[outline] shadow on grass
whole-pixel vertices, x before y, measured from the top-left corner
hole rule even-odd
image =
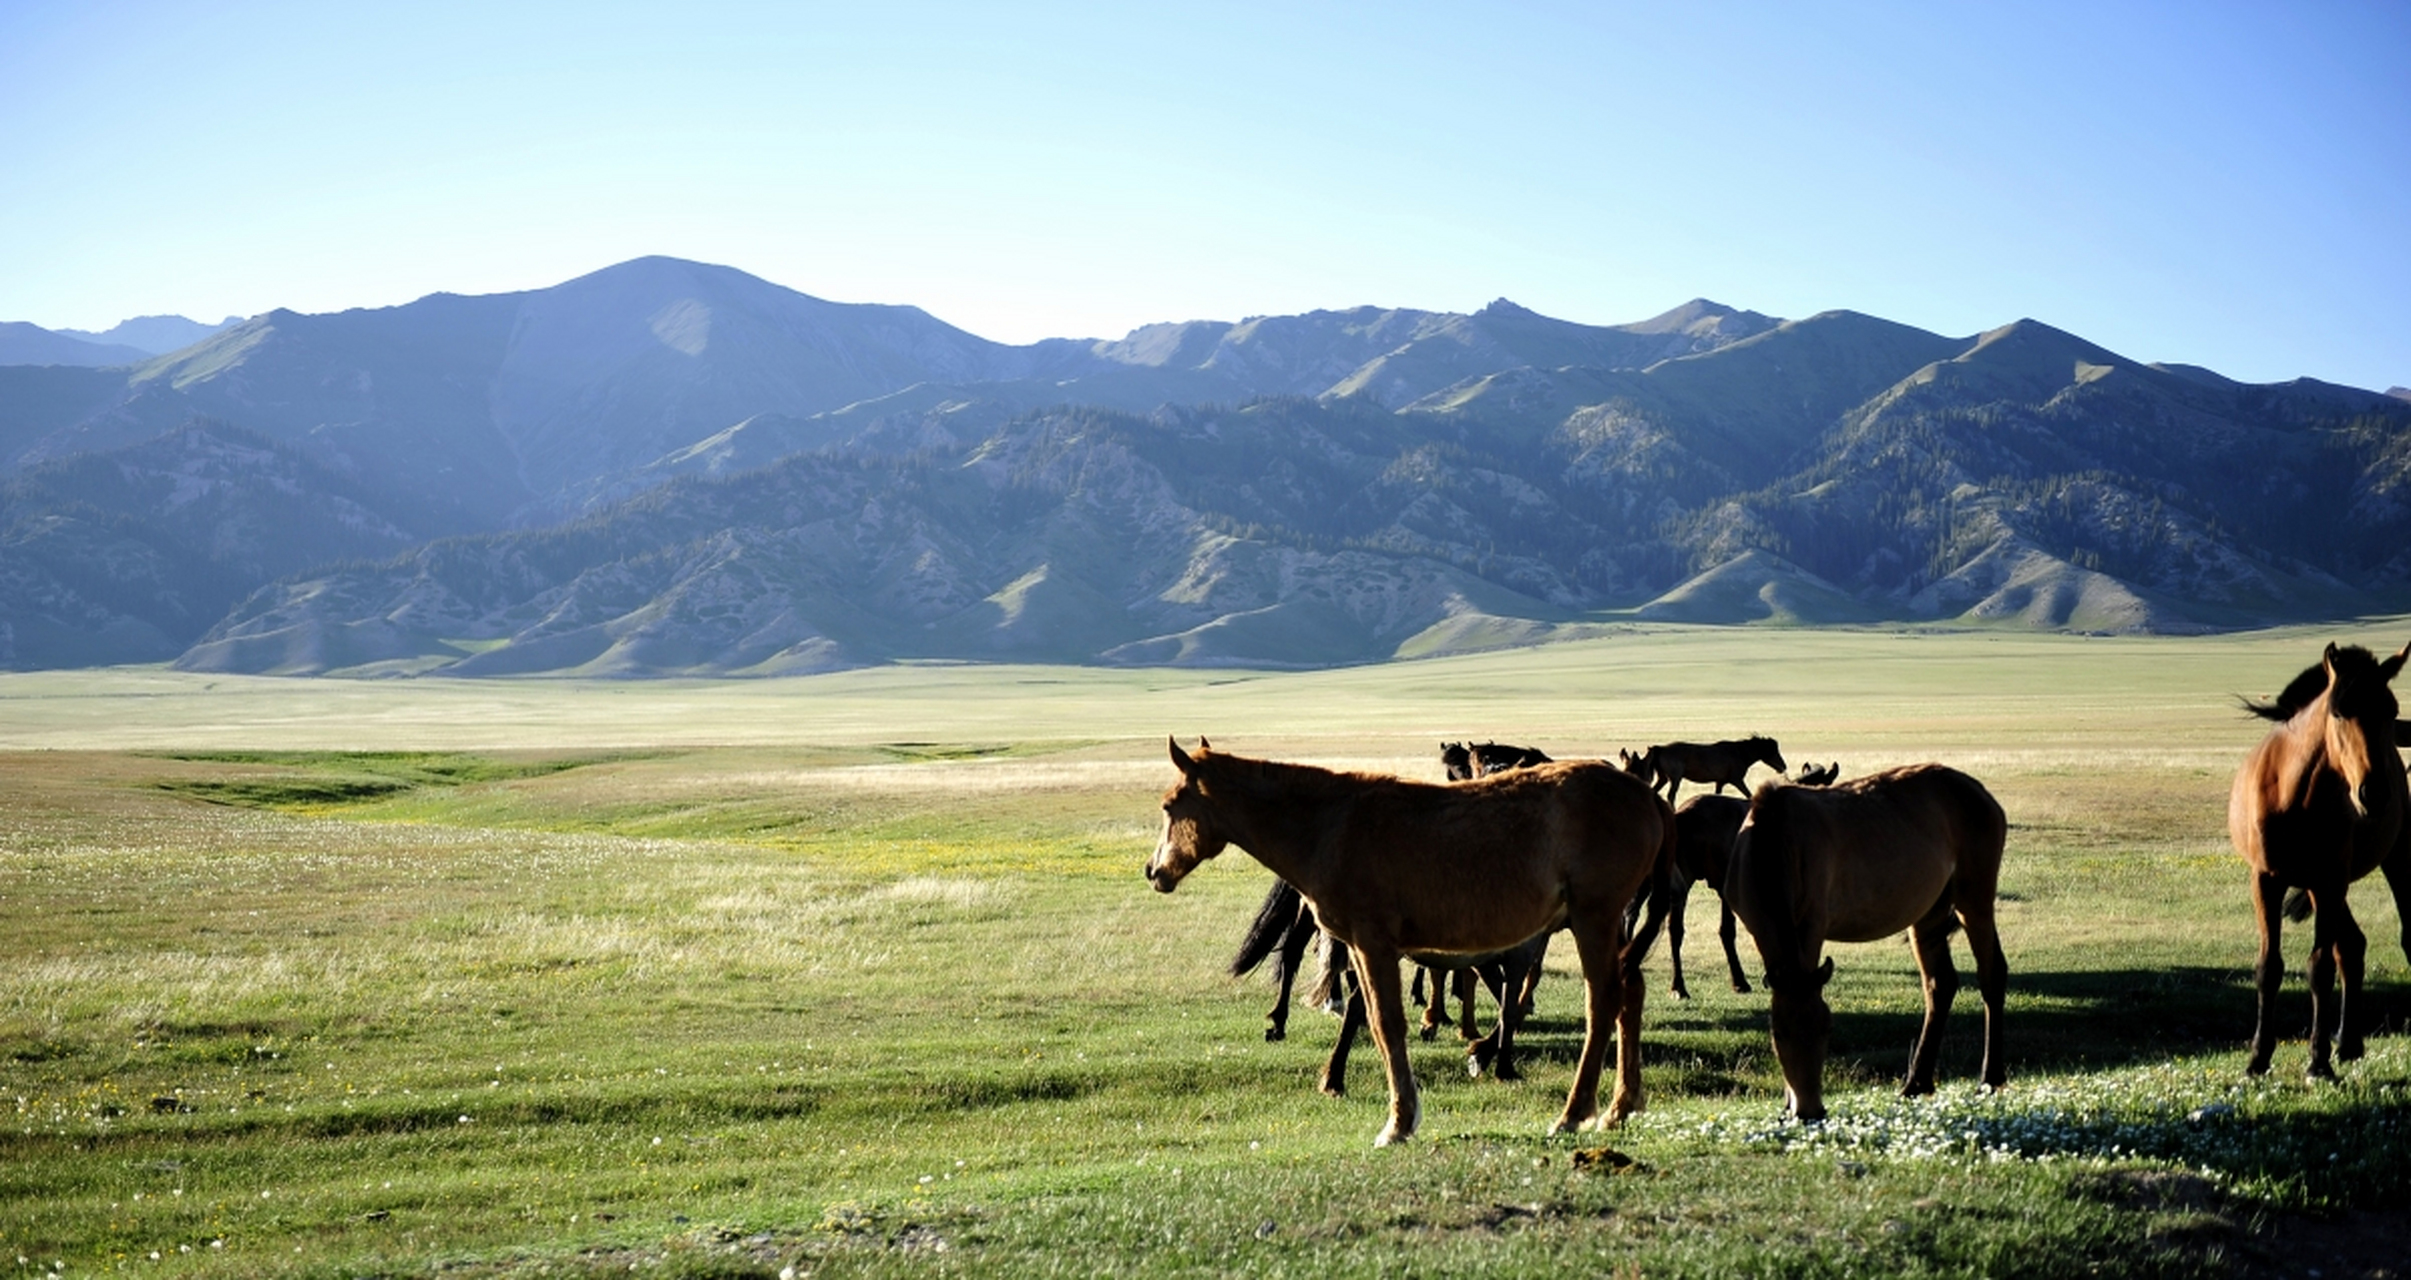
[[[2175,968],[2015,971],[2011,975],[2004,1032],[2011,1074],[2098,1070],[2243,1049],[2252,1029],[2256,1000],[2247,972],[2222,967],[2180,966]],[[1774,1069],[1763,992],[1734,1003],[1677,1002],[1655,988],[1645,1013],[1644,1056],[1649,1065],[1678,1067],[1672,1086],[1679,1093],[1717,1095],[1744,1090],[1752,1077],[1770,1077]],[[1837,1080],[1870,1084],[1903,1076],[1922,1021],[1922,996],[1914,981],[1900,983],[1894,1007],[1835,1010],[1828,1070]],[[1981,1068],[1983,1009],[1970,975],[1965,974],[1944,1029],[1939,1070],[1943,1080],[1975,1076]],[[1554,1010],[1525,1020],[1517,1036],[1517,1054],[1527,1066],[1569,1070],[1578,1057],[1584,1029],[1580,1016]],[[2411,985],[2381,980],[2366,985],[2356,1018],[2371,1036],[2411,1034]],[[2310,1031],[2309,992],[2299,973],[2290,973],[2279,1004],[2285,1042],[2298,1054]],[[1302,1038],[1317,1053],[1328,1052],[1329,1036],[1309,1033]],[[1850,994],[1863,1005],[1871,990],[1861,987]],[[1492,1006],[1480,1018],[1485,1031],[1496,1013]]]

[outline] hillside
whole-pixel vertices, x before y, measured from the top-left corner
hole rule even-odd
[[[1467,315],[1376,308],[1147,326],[1119,339],[993,344],[911,308],[827,302],[724,268],[655,257],[540,290],[314,316],[274,310],[131,369],[0,368],[0,474],[48,477],[13,501],[9,569],[26,586],[11,614],[15,666],[170,655],[196,669],[281,672],[768,673],[917,657],[1305,666],[1541,640],[1625,616],[1773,625],[1929,622],[2107,632],[2184,631],[2356,614],[2411,604],[2411,401],[2312,382],[2245,385],[2193,366],[2140,364],[2033,320],[1958,339],[1843,310],[1787,322],[1698,300],[1646,321],[1605,327],[1554,320],[1503,300]],[[289,514],[254,500],[180,513],[179,546],[237,546],[241,522],[295,521],[286,558],[218,554],[198,578],[130,553],[103,555],[56,478],[163,449],[197,416],[241,432],[280,467]],[[79,501],[123,527],[162,528],[159,501],[129,492]],[[372,538],[302,536],[327,518]]]

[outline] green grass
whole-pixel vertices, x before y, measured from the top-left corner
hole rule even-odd
[[[2291,633],[2186,641],[1655,630],[1560,648],[1294,676],[931,666],[752,684],[227,682],[148,671],[0,677],[0,1036],[0,1273],[607,1275],[1267,1273],[2223,1274],[2266,1258],[2303,1215],[2400,1204],[2411,1189],[2411,998],[2391,904],[2374,879],[2357,892],[2381,1034],[2338,1086],[2304,1085],[2298,1032],[2266,1083],[2241,1076],[2253,934],[2222,818],[2227,772],[2256,732],[2227,696],[2278,687],[2324,638]],[[1405,1150],[1370,1150],[1383,1109],[1376,1054],[1360,1045],[1345,1100],[1312,1090],[1335,1023],[1301,1009],[1285,1043],[1260,1039],[1268,991],[1221,974],[1267,878],[1234,850],[1166,898],[1143,885],[1169,729],[1235,749],[1436,774],[1440,736],[1536,740],[1562,754],[1720,731],[1774,731],[1794,759],[1945,759],[1984,778],[2013,820],[2001,918],[2012,970],[2009,1090],[1974,1093],[1977,1008],[1964,992],[1933,1101],[1891,1097],[1917,1023],[1914,963],[1898,941],[1836,948],[1833,1124],[1784,1127],[1760,998],[1724,991],[1710,896],[1695,894],[1685,955],[1696,1000],[1672,1002],[1655,959],[1645,1041],[1651,1109],[1621,1132],[1548,1139],[1581,1034],[1571,954],[1554,956],[1519,1084],[1465,1078],[1452,1043],[1416,1044],[1426,1128]],[[2299,977],[2288,978],[2289,1017],[2308,1021]]]

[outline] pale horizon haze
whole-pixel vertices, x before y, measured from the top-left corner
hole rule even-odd
[[[2411,375],[2411,4],[1669,5],[989,5],[73,3],[17,0],[0,6],[0,319],[96,331],[135,315],[322,311],[545,286],[647,253],[721,263],[832,301],[909,304],[996,341],[1118,336],[1141,324],[1372,305],[1470,311],[1497,297],[1588,324],[1636,321],[1697,296],[1790,318],[1843,307],[1959,336],[2031,316],[2138,359],[2197,363],[2252,382],[2309,376],[2382,390]]]

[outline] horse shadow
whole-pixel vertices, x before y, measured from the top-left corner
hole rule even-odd
[[[2008,993],[2006,1033],[2011,1075],[2103,1070],[2246,1049],[2252,1030],[2256,994],[2248,969],[2200,965],[2144,968],[2013,970]],[[1776,1074],[1763,999],[1675,1002],[1652,990],[1643,1031],[1644,1062],[1652,1068],[1674,1068],[1665,1089],[1679,1095],[1755,1092]],[[1904,985],[1895,1008],[1836,1007],[1827,1069],[1836,1083],[1896,1082],[1905,1074],[1923,1014],[1914,983]],[[1517,1046],[1528,1067],[1570,1067],[1579,1054],[1584,1027],[1579,1010],[1543,1007],[1521,1023]],[[1982,1063],[1981,1007],[1963,987],[1943,1035],[1941,1079],[1975,1079]],[[2411,1035],[2411,983],[2373,973],[2357,1016],[2372,1036]],[[2304,1042],[2311,1031],[2311,1003],[2298,975],[2292,973],[2281,1004],[2288,1041]]]

